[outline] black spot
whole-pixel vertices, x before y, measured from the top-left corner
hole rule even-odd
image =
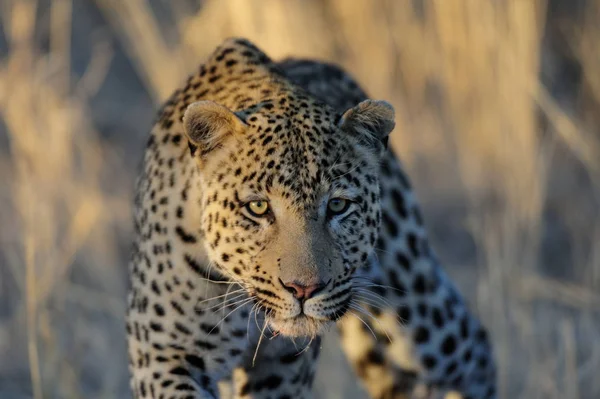
[[[155,313],[159,316],[164,316],[165,314],[164,308],[159,304],[155,304],[154,307]]]
[[[391,194],[393,202],[394,207],[397,213],[404,219],[408,217],[408,213],[406,208],[404,196],[395,188],[391,190]]]
[[[396,295],[400,297],[404,297],[406,294],[406,288],[404,284],[400,280],[395,270],[391,269],[388,273],[389,279],[391,284],[394,289],[395,287],[395,289],[391,291]]]
[[[190,329],[186,326],[178,322],[175,322],[174,325],[177,330],[186,335],[192,335],[192,333]]]
[[[197,242],[197,238],[193,235],[188,233],[180,226],[176,226],[175,231],[176,233],[183,242],[188,243],[195,243]]]
[[[469,334],[469,320],[467,315],[466,315],[461,319],[460,326],[460,335],[462,339],[467,339]]]
[[[272,375],[263,380],[261,385],[265,388],[272,390],[273,390],[280,386],[283,380],[280,376],[274,375]]]
[[[184,259],[188,266],[196,273],[202,276],[206,274],[205,272],[199,263],[194,259],[193,259],[191,255],[187,254],[185,254]]]
[[[387,231],[390,235],[393,238],[397,237],[399,232],[398,226],[396,224],[385,212],[383,215],[383,223]]]
[[[161,387],[163,388],[167,388],[172,385],[174,381],[169,379],[168,379],[161,381]]]
[[[210,325],[205,323],[201,323],[200,325],[200,329],[206,333],[208,335],[215,335],[219,334],[220,330],[219,326],[217,325]]]
[[[381,352],[376,350],[372,349],[367,354],[366,358],[366,362],[367,362],[371,364],[382,365],[386,362]]]
[[[406,271],[410,271],[411,269],[411,265],[410,261],[406,255],[400,252],[396,252],[396,260]]]
[[[414,335],[414,339],[417,344],[423,344],[428,342],[430,338],[430,334],[428,329],[427,328],[423,326],[419,326],[415,331]]]
[[[417,258],[420,254],[420,251],[418,247],[419,241],[417,237],[414,233],[409,233],[407,236],[408,246],[413,257]]]
[[[442,328],[444,325],[444,321],[442,313],[438,307],[434,307],[432,311],[432,317],[434,325],[438,328]]]
[[[383,283],[379,279],[375,279],[374,281],[373,279],[373,285],[372,285],[368,288],[375,293],[381,296],[385,296],[386,292],[385,288],[383,287]],[[331,298],[329,299],[333,299],[335,298]]]
[[[476,339],[480,342],[487,342],[488,338],[487,336],[487,332],[482,328],[480,328],[477,333],[476,335]]]
[[[216,345],[206,341],[200,340],[196,340],[195,343],[196,346],[202,349],[211,350],[213,350],[217,348],[217,346]]]
[[[425,294],[426,289],[426,285],[424,276],[421,274],[417,274],[413,283],[413,289],[416,293],[421,294]]]
[[[189,377],[190,375],[189,371],[186,369],[180,366],[179,366],[170,370],[170,374],[181,376],[185,376]]]
[[[211,382],[211,380],[209,376],[207,375],[203,375],[200,380],[200,383],[203,388],[209,391],[213,396],[214,398],[214,391],[210,388]],[[188,399],[195,399],[195,396],[192,397]]]
[[[205,371],[205,363],[203,359],[195,355],[191,354],[187,354],[186,356],[185,354],[185,360],[192,366],[201,371]]]
[[[410,323],[412,314],[410,308],[407,306],[401,306],[398,310],[398,314],[402,322],[407,324]]]
[[[290,353],[280,357],[280,362],[283,364],[290,364],[302,358],[295,353]]]
[[[440,349],[444,355],[450,355],[454,353],[456,349],[457,345],[455,337],[452,335],[448,335],[443,341],[441,345],[440,344]]]
[[[422,357],[422,362],[424,366],[428,369],[432,369],[436,367],[437,363],[437,359],[433,356],[427,354]]]
[[[176,391],[187,391],[194,392],[195,390],[195,389],[192,385],[185,383],[180,383],[174,387]]]
[[[470,348],[466,350],[465,351],[463,355],[463,360],[467,363],[471,361],[472,357],[472,349]]]
[[[175,311],[181,315],[185,315],[185,313],[183,309],[179,303],[173,300],[171,300],[170,303],[172,307]]]
[[[240,338],[246,336],[246,331],[244,330],[234,330],[232,331],[231,332],[232,336],[237,337],[235,338]]]

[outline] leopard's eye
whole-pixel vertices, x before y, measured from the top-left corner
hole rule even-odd
[[[247,210],[252,216],[259,217],[265,216],[268,213],[269,209],[269,205],[267,201],[263,200],[256,200],[248,203],[245,206]]]
[[[333,216],[342,214],[346,212],[351,203],[351,202],[345,199],[341,198],[332,198],[328,203],[328,213]]]

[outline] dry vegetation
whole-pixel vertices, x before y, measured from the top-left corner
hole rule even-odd
[[[600,398],[600,219],[598,211],[600,188],[600,0],[570,2],[534,0],[476,1],[302,0],[223,0],[203,1],[201,7],[188,1],[80,0],[0,0],[0,383],[0,397],[114,398],[128,395],[123,314],[132,181],[153,110],[225,36],[248,36],[274,57],[307,56],[338,62],[350,70],[374,97],[392,100],[400,112],[393,140],[419,192],[435,244],[448,269],[491,330],[498,357],[501,398]],[[344,368],[323,366],[318,387],[321,397],[358,397]],[[559,68],[565,57],[576,67],[577,79],[564,82]],[[324,361],[330,365],[342,360],[332,341],[327,341]],[[325,380],[337,388],[325,390]]]

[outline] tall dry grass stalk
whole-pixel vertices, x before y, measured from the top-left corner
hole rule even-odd
[[[529,86],[536,85],[539,70],[540,48],[544,10],[544,2],[524,2],[518,1],[473,3],[468,7],[457,7],[452,2],[438,3],[435,16],[441,40],[442,72],[454,125],[460,173],[470,197],[472,210],[470,223],[474,238],[480,249],[481,263],[487,266],[487,281],[482,282],[479,291],[486,302],[494,316],[487,320],[494,335],[500,364],[512,364],[515,360],[509,344],[514,338],[514,323],[511,319],[511,310],[519,305],[512,291],[518,280],[513,277],[535,266],[539,247],[541,213],[543,208],[547,163],[537,126],[536,103]],[[499,367],[500,396],[507,397],[510,377],[510,368]]]
[[[3,23],[10,51],[0,67],[0,116],[6,127],[12,164],[7,188],[12,191],[12,203],[3,208],[7,211],[2,238],[8,237],[19,246],[3,245],[3,250],[10,254],[7,258],[13,260],[7,266],[18,285],[17,293],[22,300],[12,312],[16,317],[11,321],[13,331],[26,331],[28,360],[31,377],[31,390],[36,399],[49,394],[64,397],[80,396],[72,384],[64,385],[52,381],[63,381],[66,375],[78,375],[77,362],[66,362],[66,354],[60,347],[65,327],[56,316],[66,311],[69,303],[83,303],[98,290],[103,289],[102,285],[82,290],[70,278],[75,259],[86,247],[89,239],[100,249],[106,245],[111,222],[116,217],[127,216],[128,212],[111,209],[112,205],[121,203],[121,199],[113,199],[103,190],[101,179],[106,158],[96,133],[90,124],[85,95],[93,95],[92,83],[97,83],[106,72],[98,58],[109,55],[102,45],[96,49],[104,54],[95,54],[96,65],[88,70],[80,81],[73,82],[70,70],[70,49],[72,6],[70,0],[52,1],[49,16],[49,51],[41,52],[35,41],[38,5],[34,0],[14,1],[5,11]],[[109,243],[110,250],[103,253],[101,259],[94,259],[93,251],[86,252],[86,261],[97,265],[105,262],[117,266],[114,242]],[[16,361],[1,364],[0,370],[19,365]],[[19,340],[15,339],[15,347],[7,355],[18,355]],[[107,271],[90,269],[91,273],[99,277]],[[116,312],[120,318],[123,313],[120,300]]]
[[[600,84],[597,79],[600,62],[599,0],[588,0],[588,13],[572,44],[581,63],[584,79],[581,113],[565,112],[539,81],[547,6],[545,0],[489,2],[359,0],[349,1],[206,0],[197,13],[178,3],[159,3],[173,11],[174,23],[165,24],[147,0],[94,0],[157,106],[227,36],[246,36],[276,58],[289,56],[312,57],[340,63],[356,76],[373,97],[390,99],[399,111],[394,143],[424,200],[427,215],[441,214],[440,222],[426,216],[429,225],[451,224],[473,240],[478,251],[469,268],[447,266],[489,327],[498,353],[501,398],[591,398],[600,396],[600,382],[594,377],[600,367],[600,345],[596,335],[600,325],[600,248],[600,225],[597,212],[598,197],[582,200],[585,191],[571,181],[583,171],[597,196],[600,178],[597,106],[600,102]],[[118,151],[101,138],[93,125],[89,105],[110,71],[111,50],[107,42],[94,42],[90,64],[81,78],[74,78],[71,25],[77,18],[71,0],[53,0],[48,15],[49,48],[43,51],[36,38],[36,29],[42,29],[35,0],[3,2],[1,14],[10,52],[0,60],[0,116],[9,137],[9,159],[0,159],[1,176],[9,181],[11,203],[0,232],[6,265],[0,271],[17,283],[11,320],[0,322],[0,352],[16,354],[15,364],[27,363],[33,397],[117,397],[126,394],[126,364],[122,323],[125,262],[119,233],[129,230],[129,192],[135,170],[117,174],[121,164]],[[546,219],[550,209],[568,233],[563,250],[571,253],[568,264],[553,265],[570,280],[561,281],[548,273],[545,240],[557,230]],[[353,382],[336,367],[324,367],[319,385],[322,397],[360,397]],[[433,234],[440,252],[451,254],[455,246],[464,246],[455,236]],[[324,362],[342,362],[340,354],[328,346]],[[15,345],[3,345],[10,332],[28,331],[26,339],[10,338]],[[0,361],[0,383],[12,366]],[[466,208],[466,217],[452,214],[457,208]],[[333,380],[340,389],[337,393],[325,385]],[[550,122],[546,129],[540,122],[542,117]],[[148,120],[133,125],[148,126]]]

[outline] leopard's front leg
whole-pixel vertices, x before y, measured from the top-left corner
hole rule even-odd
[[[195,298],[186,295],[180,298],[173,296],[147,295],[142,289],[132,290],[130,296],[130,307],[127,318],[128,344],[129,348],[131,379],[130,383],[134,398],[219,399],[217,382],[230,375],[234,367],[239,364],[248,345],[247,330],[250,301],[245,295],[228,295],[226,286],[212,284],[207,289],[197,290],[204,296]]]

